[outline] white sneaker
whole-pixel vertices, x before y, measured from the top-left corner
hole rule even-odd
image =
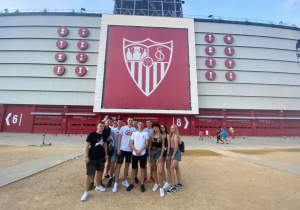
[[[153,188],[153,191],[157,191],[157,190],[159,186],[158,184],[155,184]]]
[[[162,188],[160,188],[160,196],[163,197],[165,196],[164,191],[164,189]]]
[[[122,185],[124,185],[126,187],[130,186],[129,185],[128,181],[126,180],[124,181],[122,181]]]
[[[86,201],[86,200],[88,196],[89,195],[87,191],[85,192],[84,193],[82,197],[81,196],[81,201]]]
[[[163,189],[166,189],[170,187],[170,184],[167,182],[166,182],[163,187]]]
[[[96,185],[95,191],[99,191],[103,192],[107,190],[102,186],[100,185],[98,188]]]
[[[117,183],[115,183],[113,188],[112,191],[113,192],[115,192],[113,193],[117,192]]]

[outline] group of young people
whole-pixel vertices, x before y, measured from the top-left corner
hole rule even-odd
[[[228,134],[226,130],[222,127],[221,128],[221,133],[219,129],[217,129],[217,139],[216,143],[222,142],[222,144],[226,141],[227,145],[228,143],[228,139],[227,141]],[[204,138],[204,133],[201,129],[199,132],[199,140],[203,140]],[[207,138],[211,139],[211,136],[209,131],[207,129],[205,132],[205,138]],[[232,135],[232,138],[234,138],[234,131],[232,127],[229,128]]]
[[[122,180],[122,185],[126,187],[126,191],[131,191],[136,185],[140,184],[140,188],[141,192],[145,192],[145,182],[148,181],[147,174],[147,164],[149,161],[150,173],[150,179],[154,184],[152,191],[159,190],[161,198],[165,196],[164,190],[168,189],[167,193],[172,194],[176,192],[176,188],[182,188],[181,173],[179,166],[179,161],[181,161],[181,152],[179,148],[181,141],[177,126],[173,124],[170,128],[170,133],[168,133],[166,125],[154,123],[153,126],[151,119],[146,119],[146,129],[142,120],[138,121],[132,117],[128,117],[126,126],[121,118],[114,121],[110,118],[98,123],[96,131],[89,134],[86,140],[85,151],[86,174],[85,191],[81,199],[82,201],[86,200],[89,194],[88,191],[94,188],[97,191],[107,191],[102,181],[103,174],[105,166],[105,162],[107,162],[105,178],[108,178],[107,189],[112,187],[112,192],[116,193],[118,189],[118,181],[123,163],[125,158],[124,176]],[[130,163],[132,166],[130,182],[127,180]],[[175,185],[175,170],[177,177],[178,183]],[[138,170],[140,170],[140,182],[138,179]],[[110,125],[113,121],[113,126]]]

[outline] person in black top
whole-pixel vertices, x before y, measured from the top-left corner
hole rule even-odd
[[[106,137],[105,138],[106,143],[107,141],[108,149],[108,156],[109,154],[108,162],[106,168],[106,176],[105,174],[104,178],[109,178],[109,172],[111,163],[110,158],[113,154],[113,139],[111,137],[111,130],[110,126],[112,122],[112,118],[107,118],[105,122],[105,127],[103,132]]]
[[[222,145],[224,143],[222,139],[221,138],[221,134],[219,129],[217,129],[217,142],[215,143],[219,143],[219,141],[222,141]]]
[[[85,160],[84,158],[86,165],[86,182],[85,191],[81,199],[81,201],[85,201],[87,199],[88,195],[89,185],[90,185],[93,174],[97,171],[96,176],[96,186],[95,190],[98,191],[103,191],[107,190],[102,186],[101,187],[100,183],[102,179],[104,168],[105,163],[108,158],[107,145],[105,142],[105,135],[103,134],[104,126],[105,128],[105,123],[101,122],[97,124],[97,131],[93,132],[89,134],[86,140],[85,151]]]

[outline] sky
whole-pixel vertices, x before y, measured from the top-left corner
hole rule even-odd
[[[193,15],[206,16],[211,15],[223,17],[251,19],[262,20],[277,22],[277,23],[281,21],[284,23],[295,24],[300,26],[300,0],[185,0],[185,3],[183,7],[183,13],[186,15]],[[0,10],[9,9],[7,10],[24,9],[77,9],[84,8],[87,10],[100,10],[113,11],[114,4],[114,0],[0,0]]]

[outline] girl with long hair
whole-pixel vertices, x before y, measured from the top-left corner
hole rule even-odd
[[[154,178],[155,182],[153,189],[153,191],[157,191],[157,190],[160,185],[160,196],[164,198],[163,181],[163,168],[164,160],[163,162],[164,157],[163,156],[165,144],[165,139],[162,135],[160,131],[160,127],[159,124],[155,123],[152,127],[153,129],[153,133],[150,137],[150,141],[148,159],[149,157],[149,164],[152,160],[152,174]],[[157,176],[157,170],[158,172],[158,179]],[[159,184],[158,182],[159,179]]]
[[[171,179],[171,186],[169,190],[166,192],[169,194],[175,193],[176,192],[175,179],[175,170],[178,166],[180,160],[181,162],[181,152],[179,148],[179,146],[181,143],[181,141],[178,129],[176,125],[172,125],[170,129],[170,149],[169,156],[171,159],[170,171]],[[180,174],[180,180],[181,178],[181,172]],[[181,180],[180,181],[181,183]]]
[[[162,135],[165,139],[165,143],[164,154],[163,153],[164,158],[164,162],[163,166],[165,166],[166,164],[167,173],[165,173],[165,169],[163,167],[163,177],[165,181],[163,188],[164,189],[166,189],[170,187],[170,166],[171,160],[169,156],[168,155],[170,151],[170,136],[167,130],[167,128],[165,124],[161,124],[160,128]]]

